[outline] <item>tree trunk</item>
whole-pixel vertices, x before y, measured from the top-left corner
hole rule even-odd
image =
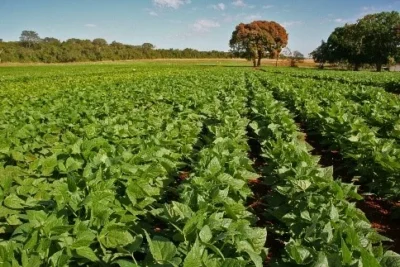
[[[253,67],[257,67],[257,64],[256,59],[257,58],[253,57]]]
[[[261,66],[262,52],[260,51],[258,51],[258,59],[257,66],[260,67]]]
[[[355,63],[354,65],[354,69],[352,70],[356,71],[359,71],[361,66],[361,64],[359,63]]]
[[[381,72],[382,70],[382,63],[378,63],[377,62],[376,67],[377,72]]]

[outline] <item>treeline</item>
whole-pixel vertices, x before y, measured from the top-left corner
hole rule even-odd
[[[394,11],[367,15],[353,24],[347,24],[342,27],[338,27],[332,32],[327,41],[322,41],[322,44],[310,54],[316,62],[320,63],[320,66],[323,67],[325,63],[347,63],[353,66],[353,70],[358,70],[365,65],[374,65],[377,71],[381,71],[383,66],[400,62],[400,16],[399,12]]]
[[[19,41],[9,42],[3,42],[0,38],[0,62],[20,62],[24,63],[33,62],[53,63],[76,62],[93,61],[116,60],[150,59],[167,58],[229,58],[233,56],[230,52],[216,51],[200,51],[193,49],[156,49],[151,43],[145,43],[141,45],[129,45],[116,42],[108,43],[105,39],[99,38],[92,40],[85,40],[72,38],[65,41],[61,41],[53,37],[40,38],[36,32],[32,31],[23,31]]]

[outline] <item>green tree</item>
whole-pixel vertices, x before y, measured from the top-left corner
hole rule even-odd
[[[368,15],[360,19],[354,24],[346,24],[345,26],[336,28],[329,37],[326,43],[324,42],[317,48],[311,54],[315,61],[320,63],[331,62],[340,62],[344,61],[353,65],[355,70],[359,70],[363,64],[375,64],[377,71],[381,71],[383,65],[388,64],[391,58],[400,58],[400,16],[399,12],[384,12]]]
[[[360,28],[357,24],[347,24],[343,27],[339,27],[335,29],[333,33],[329,37],[327,43],[329,51],[331,62],[335,62],[346,61],[353,65],[353,70],[358,71],[364,63],[368,63],[367,57],[364,48],[364,43],[367,41]]]
[[[313,58],[314,62],[319,63],[319,68],[323,69],[325,63],[330,62],[331,58],[329,48],[327,42],[326,43],[323,39],[321,42],[321,45],[311,52],[309,55]]]
[[[20,42],[25,46],[29,48],[33,46],[35,44],[39,43],[41,40],[37,32],[33,31],[23,30],[20,37]]]
[[[61,43],[60,40],[57,39],[52,37],[46,37],[42,39],[43,43],[46,43],[55,45],[59,45]]]
[[[106,40],[102,38],[97,38],[92,41],[93,45],[100,46],[107,46],[107,44],[108,44]]]
[[[21,46],[21,42],[4,42],[0,43],[0,50],[3,50],[1,57],[2,62],[43,62],[47,63],[64,62],[94,61],[105,60],[122,60],[152,58],[208,58],[212,57],[219,58],[226,58],[231,56],[230,53],[219,51],[200,51],[193,49],[187,49],[183,50],[175,49],[156,49],[155,46],[149,43],[145,43],[142,45],[130,45],[114,42],[107,44],[107,41],[101,38],[98,38],[92,41],[87,39],[85,40],[74,38],[69,39],[63,42],[51,37],[47,37],[40,40],[37,33],[33,35],[24,33],[22,40],[25,46]],[[40,45],[36,44],[40,41]],[[37,38],[32,39],[32,36]]]
[[[71,38],[67,40],[66,39],[65,43],[70,44],[79,44],[82,40],[75,38]]]
[[[153,50],[155,47],[153,44],[149,43],[143,43],[141,47],[145,50]]]
[[[384,64],[388,64],[390,57],[395,57],[398,53],[400,45],[400,13],[394,11],[392,12],[384,12],[368,15],[358,21],[357,25],[362,33],[365,41],[363,44],[363,50],[367,56],[369,64],[375,64],[377,71],[381,71]]]

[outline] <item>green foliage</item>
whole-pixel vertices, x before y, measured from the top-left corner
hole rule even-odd
[[[400,24],[400,16],[399,12],[394,11],[390,12],[384,12],[367,15],[359,20],[354,24],[346,24],[345,26],[336,28],[329,37],[326,43],[323,41],[321,45],[315,50],[311,54],[315,61],[320,63],[331,62],[329,63],[346,61],[354,66],[354,70],[358,70],[364,64],[373,64],[377,66],[377,71],[381,71],[383,65],[389,63],[390,58],[395,58],[399,55],[400,35],[398,31]]]
[[[25,46],[29,48],[36,44],[40,42],[41,40],[38,34],[34,31],[23,30],[20,37],[20,42]]]
[[[388,241],[388,239],[376,233],[371,227],[364,214],[348,201],[361,199],[356,186],[335,181],[332,176],[333,172],[332,168],[321,168],[318,164],[319,158],[310,155],[308,146],[302,138],[291,115],[281,102],[275,100],[271,91],[264,91],[272,88],[278,94],[283,94],[284,89],[279,88],[266,76],[261,78],[267,88],[263,87],[254,77],[249,77],[253,90],[252,112],[253,120],[252,127],[261,143],[263,152],[262,156],[268,160],[268,165],[262,169],[266,182],[271,186],[272,192],[267,196],[268,214],[280,222],[269,230],[290,238],[285,243],[286,256],[276,260],[277,267],[286,264],[293,264],[311,266],[348,266],[352,265],[375,266],[385,265],[382,253],[382,241]],[[298,93],[291,90],[290,96],[296,97]],[[310,98],[303,95],[297,99],[305,100]]]
[[[361,176],[360,182],[368,186],[370,191],[386,198],[399,199],[400,186],[398,173],[400,165],[398,163],[400,148],[397,142],[399,138],[399,119],[397,115],[399,111],[397,100],[390,94],[381,89],[339,84],[310,79],[287,78],[284,86],[276,87],[275,91],[279,98],[290,103],[291,107],[303,117],[310,129],[321,134],[325,143],[333,150],[339,151],[343,157],[350,160],[351,169],[356,176]]]
[[[275,260],[275,264],[315,266],[396,266],[399,256],[382,248],[381,244],[389,240],[372,230],[366,216],[349,201],[360,199],[356,186],[332,180],[332,168],[321,168],[316,157],[311,156],[308,145],[302,140],[292,116],[283,104],[303,110],[312,120],[322,116],[318,122],[324,132],[346,130],[339,139],[330,138],[336,134],[327,134],[332,145],[344,144],[349,148],[346,157],[354,156],[350,149],[363,148],[359,167],[371,156],[365,148],[374,133],[377,140],[395,138],[398,128],[383,127],[386,120],[396,121],[397,108],[382,89],[351,86],[344,89],[341,83],[298,78],[288,70],[283,81],[280,73],[254,73],[247,69],[140,64],[135,64],[18,68],[2,68],[0,92],[0,261],[6,266],[202,266],[264,266],[268,251],[266,246],[267,230],[256,226],[258,219],[248,201],[254,197],[249,182],[258,181],[272,189],[262,197],[265,217],[277,223],[267,229],[284,242],[285,246]],[[385,154],[392,155],[396,143],[376,142],[375,164],[367,170],[381,171],[384,166],[389,173],[396,162]],[[255,170],[249,157],[248,132],[251,128],[262,146],[261,156],[269,161],[260,172]],[[369,119],[368,123],[381,126],[381,131],[371,130],[364,137],[366,119],[350,123],[353,118],[340,109]],[[291,88],[297,79],[300,88]],[[393,186],[390,196],[397,196]]]
[[[109,44],[105,39],[99,38],[92,40],[77,39],[73,38],[65,41],[61,41],[55,38],[49,37],[41,39],[37,33],[32,31],[23,31],[20,38],[20,42],[0,42],[0,62],[39,62],[48,63],[71,62],[100,61],[110,60],[114,61],[121,60],[144,59],[181,58],[230,58],[232,54],[221,51],[201,51],[187,48],[182,50],[178,49],[154,49],[154,45],[147,43],[140,45],[131,45],[119,43],[115,41]]]
[[[0,110],[0,180],[2,208],[0,215],[0,229],[5,235],[0,244],[5,251],[1,256],[2,263],[35,266],[47,264],[53,266],[77,265],[164,266],[190,266],[194,261],[202,266],[251,265],[261,266],[266,253],[264,246],[266,239],[266,230],[254,226],[254,216],[246,209],[245,202],[251,193],[246,181],[254,175],[247,155],[246,120],[237,110],[243,110],[246,102],[244,82],[240,77],[221,71],[212,76],[200,70],[188,70],[185,75],[179,68],[174,75],[170,69],[149,73],[148,69],[140,71],[131,80],[132,69],[126,72],[113,71],[105,81],[87,75],[65,87],[63,77],[55,83],[40,87],[42,80],[52,81],[53,77],[33,79],[29,90],[16,86],[14,75],[7,77],[4,84],[8,89],[0,92],[4,96]],[[188,179],[177,184],[179,169],[194,169]],[[221,73],[227,82],[220,82]],[[204,127],[209,132],[200,134]]]

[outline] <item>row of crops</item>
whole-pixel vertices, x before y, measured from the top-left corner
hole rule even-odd
[[[400,80],[397,72],[385,72],[381,73],[375,72],[342,72],[330,70],[323,70],[317,71],[314,69],[267,69],[268,72],[276,74],[291,75],[289,76],[300,78],[312,78],[316,80],[323,81],[333,81],[340,82],[343,84],[349,84],[381,87],[390,92],[396,93],[400,93]]]
[[[371,192],[392,200],[399,199],[398,153],[399,109],[394,98],[382,89],[313,79],[235,68],[187,67],[162,67],[131,65],[37,68],[14,73],[12,68],[0,73],[0,197],[0,266],[209,266],[213,267],[248,266],[400,266],[400,256],[390,250],[390,239],[379,234],[374,230],[363,212],[355,207],[355,201],[362,199],[357,186],[335,179],[332,168],[319,165],[319,158],[312,155],[297,122],[299,118],[322,137],[322,141],[356,164],[351,166],[355,175],[359,175]],[[260,196],[258,209],[251,203],[256,191]],[[263,163],[258,165],[249,157],[253,153]]]
[[[309,78],[303,79],[292,77],[283,80],[279,77],[269,78],[262,75],[261,79],[265,85],[270,87],[277,99],[284,101],[290,110],[299,117],[302,122],[306,124],[309,133],[318,135],[321,143],[327,145],[331,150],[339,151],[344,158],[349,160],[347,168],[356,176],[360,176],[360,183],[369,186],[369,191],[388,199],[400,200],[400,145],[399,141],[400,133],[400,106],[398,97],[379,88],[359,86],[350,84],[346,86],[341,83],[329,82],[323,82]]]

